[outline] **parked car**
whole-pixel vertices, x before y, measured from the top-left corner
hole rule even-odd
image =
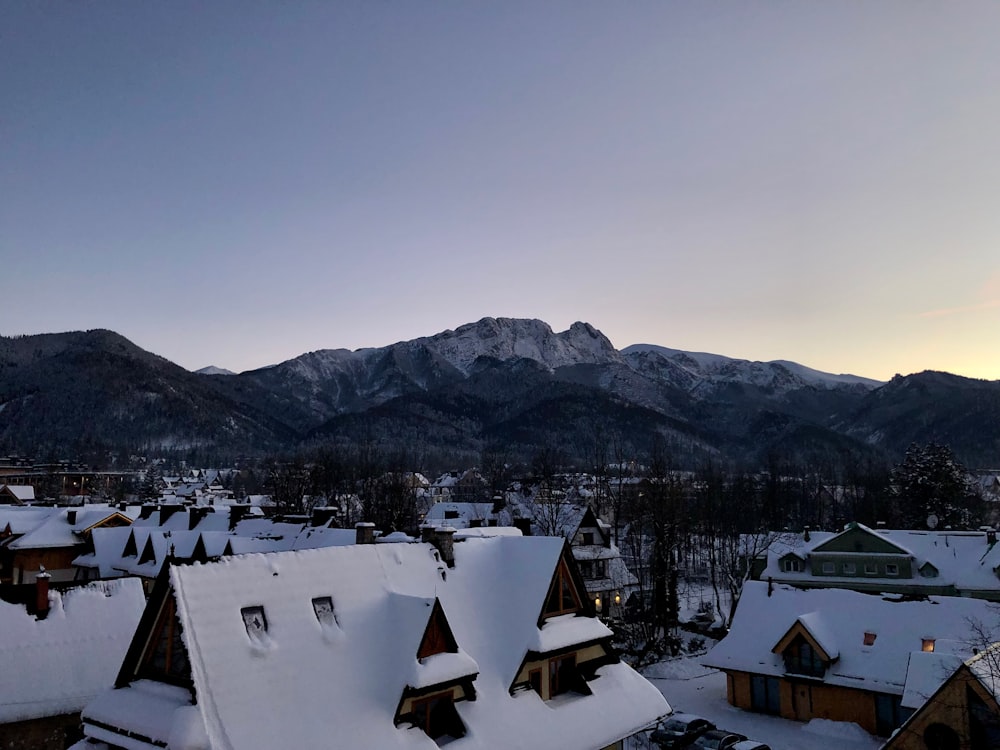
[[[704,750],[729,750],[738,743],[747,740],[747,737],[744,735],[719,729],[713,729],[701,734],[690,745],[691,749]]]
[[[650,740],[662,748],[684,748],[689,746],[692,742],[705,733],[716,728],[713,723],[702,717],[691,714],[677,713],[666,718],[662,725],[652,732]]]
[[[771,750],[768,745],[754,740],[745,740],[740,742],[739,742],[732,746],[731,750]]]

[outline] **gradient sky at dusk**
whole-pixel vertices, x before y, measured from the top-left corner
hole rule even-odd
[[[757,360],[790,359],[815,368],[881,378],[929,369],[1000,379],[1000,3],[903,1],[647,2],[180,2],[9,2],[0,5],[0,335],[108,328],[185,367],[255,368],[320,348],[383,346],[492,316],[541,318],[560,331],[580,319],[602,330],[618,348],[640,342]]]

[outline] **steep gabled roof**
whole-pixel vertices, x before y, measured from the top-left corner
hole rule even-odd
[[[866,526],[859,523],[852,523],[842,532],[818,544],[812,548],[812,552],[847,552],[860,551],[863,547],[867,554],[893,554],[909,556],[913,554],[909,549]]]
[[[594,618],[565,616],[538,628],[538,618],[555,568],[567,549],[563,539],[504,537],[469,539],[455,545],[455,567],[446,567],[430,544],[359,545],[267,554],[250,554],[210,563],[169,567],[169,581],[190,662],[199,719],[209,748],[294,746],[300,748],[328,748],[331,735],[348,746],[436,748],[423,732],[393,721],[405,691],[430,689],[438,682],[473,679],[476,698],[455,704],[468,733],[454,742],[455,750],[537,746],[558,740],[560,745],[604,746],[651,723],[670,709],[657,690],[623,663],[602,665],[592,683],[593,694],[560,704],[556,712],[531,691],[510,695],[510,685],[529,650],[548,649],[548,639],[580,638],[586,641],[611,633]],[[124,667],[119,684],[130,685],[101,698],[97,704],[101,717],[126,717],[125,704],[146,689]],[[442,630],[444,621],[458,652],[445,651],[417,658],[431,628]],[[150,630],[152,619],[145,616],[141,629]],[[155,590],[149,604],[166,595]],[[246,612],[253,614],[254,629],[247,624]],[[98,719],[88,708],[83,719]]]

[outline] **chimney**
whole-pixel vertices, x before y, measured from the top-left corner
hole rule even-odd
[[[811,540],[810,532],[810,528],[809,526],[805,526],[804,528],[803,541],[808,542]]]
[[[521,531],[523,536],[531,536],[531,519],[527,518],[517,518],[513,520],[513,525]]]
[[[40,566],[39,572],[36,576],[36,615],[37,619],[42,620],[46,618],[49,612],[49,587],[50,575],[45,570],[44,566]]]
[[[493,496],[492,501],[493,504],[492,511],[495,514],[500,513],[506,506],[504,498],[501,494],[497,494]]]
[[[121,501],[118,505],[119,510],[123,512],[127,511],[128,507],[128,503],[125,501]]]
[[[997,533],[995,529],[987,530],[986,535],[987,543],[991,546],[995,545],[997,540]]]
[[[77,517],[77,512],[74,508],[73,510],[67,510],[67,522],[71,525],[75,525]]]
[[[311,524],[313,527],[326,526],[336,514],[338,509],[335,507],[323,506],[312,508]]]
[[[356,531],[356,544],[374,544],[375,536],[375,524],[368,522],[360,522],[355,525]]]
[[[450,568],[454,566],[454,536],[456,529],[452,527],[441,527],[436,530],[435,540],[434,543],[438,550],[442,559]]]
[[[429,524],[425,524],[420,527],[421,537],[421,542],[430,543],[434,543],[436,536],[436,527]]]
[[[156,510],[156,506],[151,504],[143,504],[140,509],[140,519],[147,519],[151,517],[152,513]]]

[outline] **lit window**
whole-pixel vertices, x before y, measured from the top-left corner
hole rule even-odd
[[[935,639],[928,638],[924,638],[922,641],[922,652],[934,652],[935,648]]]
[[[874,645],[877,635],[876,633],[870,632],[864,632],[864,640],[863,642],[865,646],[870,646]]]

